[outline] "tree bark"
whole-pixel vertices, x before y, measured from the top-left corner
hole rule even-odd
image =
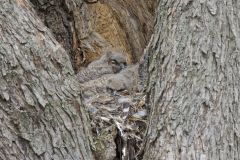
[[[129,63],[134,63],[138,62],[149,39],[152,33],[153,26],[154,8],[155,4],[154,0],[91,0],[93,1],[85,0],[53,0],[49,1],[43,0],[30,0],[34,5],[34,7],[41,19],[48,28],[50,28],[58,42],[62,44],[67,52],[71,55],[73,66],[76,72],[82,67],[97,59],[101,56],[103,51],[107,48],[122,52],[126,55]]]
[[[0,159],[7,160],[23,160],[27,159],[32,160],[44,159],[48,160],[52,159],[57,160],[84,159],[89,160],[94,159],[90,150],[91,136],[89,129],[89,121],[80,97],[80,88],[74,76],[74,72],[72,68],[70,60],[66,52],[36,16],[34,11],[26,0],[1,0],[0,3]]]
[[[240,111],[239,107],[240,77],[239,69],[240,59],[240,26],[239,28],[240,16],[239,11],[240,5],[240,1],[216,0],[188,0],[184,1],[176,0],[161,0],[158,5],[157,14],[154,33],[147,51],[149,55],[148,62],[148,88],[147,86],[148,104],[150,108],[149,124],[145,144],[145,151],[143,159],[149,160],[154,159],[158,160],[185,159],[203,160],[208,159],[235,160],[240,159]]]

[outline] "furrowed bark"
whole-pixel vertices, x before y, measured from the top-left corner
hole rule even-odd
[[[166,160],[177,159],[199,159],[203,160],[208,159],[219,159],[223,160],[230,159],[240,159],[240,114],[239,105],[240,75],[239,71],[240,53],[240,30],[239,26],[240,18],[239,9],[240,5],[240,1],[216,0],[207,1],[203,0],[188,1],[172,0],[164,1],[159,1],[154,33],[146,52],[149,54],[148,63],[149,61],[148,70],[149,74],[147,91],[148,99],[148,105],[151,107],[150,112],[149,122],[143,159],[162,159]]]
[[[75,71],[79,71],[81,67],[85,66],[91,62],[101,57],[104,50],[111,49],[122,52],[126,55],[129,63],[134,63],[138,62],[149,39],[152,34],[155,4],[154,0],[95,0],[91,1],[87,0],[53,0],[49,1],[43,0],[29,0],[32,2],[37,13],[46,26],[52,31],[57,41],[63,45],[66,51],[70,54],[72,63]]]
[[[80,92],[80,88],[76,79],[68,56],[66,52],[54,38],[45,26],[42,24],[29,4],[27,0],[1,0],[0,3],[0,159],[7,160],[36,159],[54,159],[58,160],[75,159],[84,159],[89,160],[93,159],[90,146],[91,136],[89,129],[89,124],[87,115],[81,101]]]

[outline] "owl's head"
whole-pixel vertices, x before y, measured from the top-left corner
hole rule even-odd
[[[127,64],[127,63],[126,59],[124,55],[117,52],[109,52],[107,53],[108,55],[108,66],[109,64],[112,68],[114,73],[118,73],[119,72],[123,69],[126,68]]]

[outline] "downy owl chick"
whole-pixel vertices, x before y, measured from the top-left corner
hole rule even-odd
[[[126,67],[127,63],[126,59],[124,55],[120,53],[111,51],[107,51],[101,58],[95,61],[94,61],[87,66],[88,67],[80,71],[77,75],[79,82],[82,83],[99,78],[100,77],[103,75],[108,74],[115,74],[119,72]]]

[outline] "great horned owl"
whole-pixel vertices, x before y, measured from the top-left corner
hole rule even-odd
[[[82,83],[99,78],[100,77],[103,75],[108,74],[115,74],[119,72],[126,67],[127,64],[126,59],[123,54],[121,54],[117,52],[107,51],[101,58],[95,61],[94,61],[87,66],[87,68],[81,70],[77,75],[79,82]]]

